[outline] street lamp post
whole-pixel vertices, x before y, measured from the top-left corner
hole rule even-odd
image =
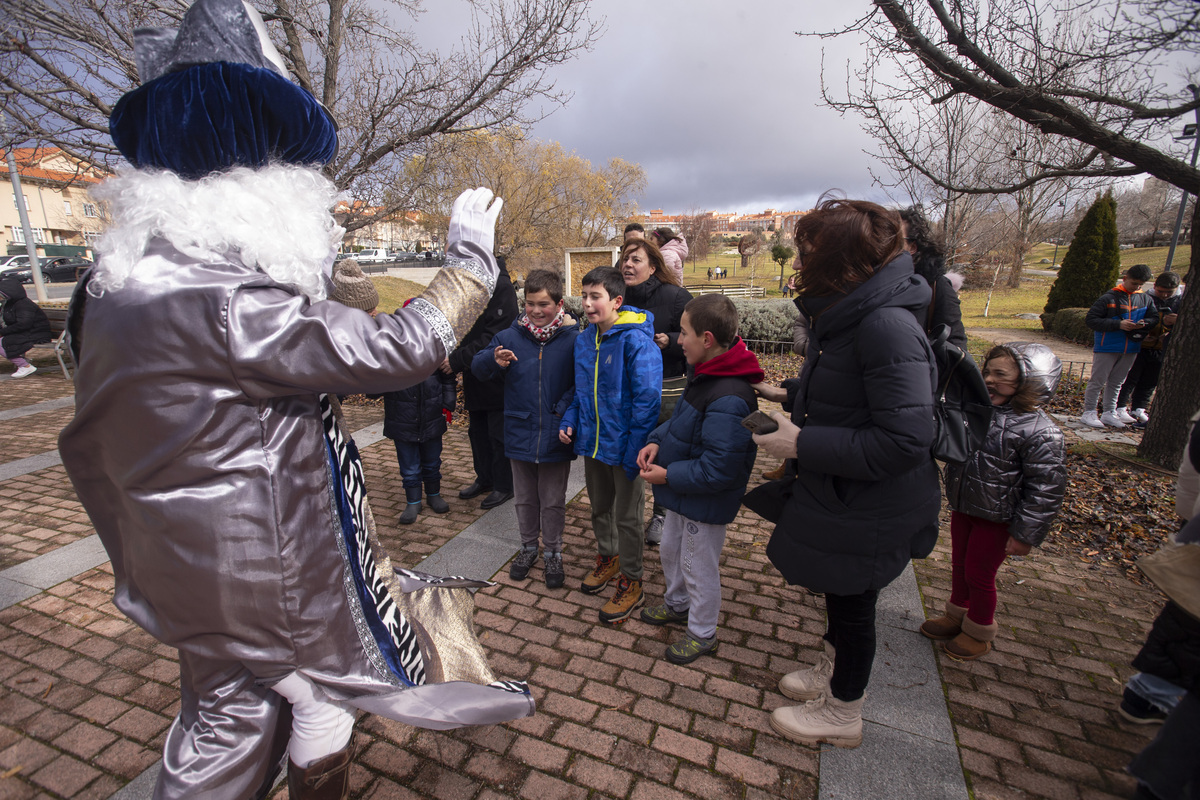
[[[1060,209],[1060,222],[1055,240],[1055,248],[1052,260],[1051,268],[1053,269],[1057,263],[1057,253],[1060,241],[1062,237],[1062,226],[1061,224],[1065,216],[1065,202],[1060,200],[1057,204]]]
[[[1186,188],[1183,192],[1170,246],[1166,260],[1165,271],[1170,272],[1172,267],[1173,260],[1180,234],[1189,194]],[[1193,138],[1197,141],[1194,146],[1190,165],[1195,168],[1197,161],[1197,156],[1200,151],[1200,106],[1195,109],[1196,123],[1185,127],[1183,135],[1179,139]],[[1190,83],[1187,87],[1193,95],[1194,100],[1200,100],[1200,87]],[[1193,247],[1194,243],[1194,231],[1193,233]]]

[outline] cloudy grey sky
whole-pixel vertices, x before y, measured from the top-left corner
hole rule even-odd
[[[574,92],[572,100],[533,128],[534,137],[557,141],[599,166],[615,156],[640,164],[648,177],[646,193],[638,200],[642,210],[659,208],[680,214],[694,208],[743,213],[810,208],[820,193],[836,187],[851,196],[885,199],[883,193],[872,185],[867,166],[880,166],[862,151],[871,149],[872,141],[861,131],[858,118],[842,117],[820,104],[821,48],[826,48],[825,69],[840,87],[848,58],[862,59],[853,40],[824,41],[795,36],[796,29],[827,29],[852,20],[869,8],[867,0],[819,3],[773,0],[734,2],[711,0],[594,0],[593,16],[606,18],[605,33],[593,49],[552,72],[559,88]],[[415,24],[419,34],[426,25],[441,26],[453,2],[427,3],[428,13]]]

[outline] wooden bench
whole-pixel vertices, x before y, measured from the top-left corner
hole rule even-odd
[[[34,345],[35,348],[51,347],[66,380],[71,380],[71,375],[66,360],[71,359],[73,365],[73,359],[67,347],[65,337],[68,312],[66,308],[42,307],[50,324],[52,340],[46,343]]]

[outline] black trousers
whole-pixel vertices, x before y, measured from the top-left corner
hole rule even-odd
[[[876,644],[875,621],[878,590],[869,590],[859,595],[844,595],[826,594],[827,628],[824,638],[835,647],[834,669],[830,681],[831,693],[837,699],[844,702],[854,701],[862,697],[868,684],[875,655]]]
[[[1120,390],[1117,407],[1122,409],[1128,405],[1133,408],[1147,409],[1158,382],[1161,372],[1164,354],[1162,350],[1153,350],[1141,349],[1138,354]]]
[[[474,469],[479,482],[484,486],[500,492],[511,493],[513,485],[511,467],[504,450],[504,410],[488,410],[486,411],[470,411],[468,435],[471,447]]]

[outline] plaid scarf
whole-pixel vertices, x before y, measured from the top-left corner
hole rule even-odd
[[[518,322],[540,343],[544,343],[552,337],[563,324],[565,315],[564,309],[560,309],[554,319],[544,327],[538,327],[530,322],[527,314],[522,314]]]

